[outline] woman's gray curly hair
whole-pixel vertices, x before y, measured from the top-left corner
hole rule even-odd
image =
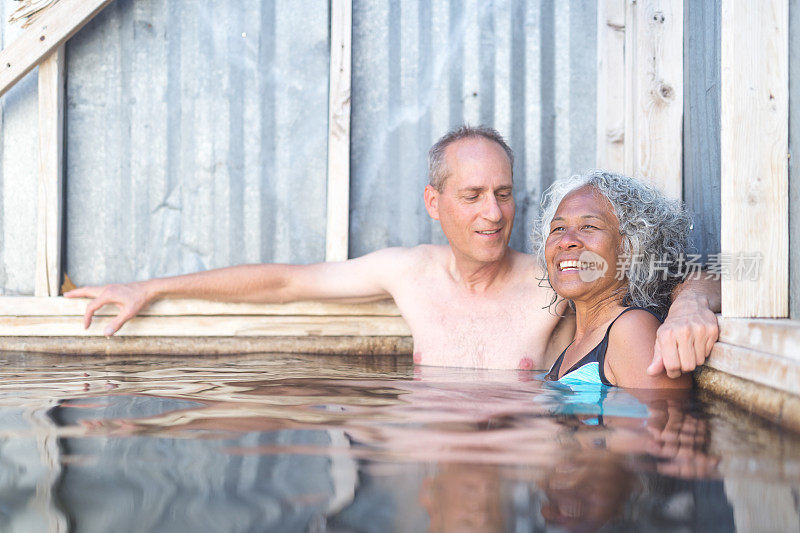
[[[634,178],[603,170],[593,170],[581,175],[577,175],[554,182],[544,193],[541,214],[534,227],[532,236],[534,252],[546,272],[545,243],[549,233],[551,222],[559,205],[567,194],[587,185],[592,187],[608,199],[619,221],[619,230],[622,237],[621,259],[628,282],[622,304],[626,306],[639,306],[657,310],[664,314],[669,307],[672,291],[684,276],[683,260],[688,247],[688,233],[691,227],[691,219],[679,201],[669,199],[654,188]]]

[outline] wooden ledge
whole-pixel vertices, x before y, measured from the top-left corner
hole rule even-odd
[[[717,316],[720,329],[720,342],[730,345],[759,351],[789,359],[800,361],[800,321],[785,319],[763,319],[729,318]]]
[[[358,304],[339,304],[319,302],[303,302],[280,305],[234,304],[192,300],[159,301],[124,325],[115,337],[139,337],[138,346],[144,346],[147,338],[272,338],[272,343],[277,338],[323,337],[410,338],[410,330],[392,300]],[[117,313],[115,306],[106,306],[98,311],[89,330],[83,328],[83,315],[88,301],[60,298],[2,297],[0,301],[0,337],[29,339],[23,345],[50,346],[46,341],[32,341],[32,337],[53,338],[77,338],[68,351],[81,353],[80,343],[89,338],[103,337],[105,327]],[[359,341],[353,340],[353,346],[360,346]],[[244,341],[241,346],[251,346]]]
[[[698,386],[735,404],[745,410],[796,432],[800,432],[800,397],[790,394],[708,367],[701,367],[696,374],[696,381]]]
[[[53,354],[86,356],[117,355],[187,356],[277,353],[327,355],[398,355],[409,356],[412,351],[412,342],[409,336],[384,336],[283,336],[261,337],[145,337],[127,336],[107,338],[101,337],[60,337],[56,336],[42,337],[0,337],[0,352],[32,352]]]
[[[729,318],[718,316],[720,336],[704,366],[697,373],[697,382],[699,386],[769,420],[796,431],[800,431],[800,321],[784,319],[761,319]]]
[[[717,342],[706,362],[706,366],[755,383],[800,397],[800,360],[781,356],[744,347],[736,346],[721,342]]]

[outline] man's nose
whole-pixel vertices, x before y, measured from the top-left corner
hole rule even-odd
[[[503,214],[498,202],[494,195],[487,195],[486,199],[483,204],[482,215],[485,219],[495,222],[499,221],[503,218]]]

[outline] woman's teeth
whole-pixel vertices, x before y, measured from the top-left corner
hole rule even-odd
[[[559,262],[559,270],[563,271],[574,270],[579,270],[579,261],[575,260],[567,260]]]

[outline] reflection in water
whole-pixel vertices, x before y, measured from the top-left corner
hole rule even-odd
[[[121,359],[5,356],[0,387],[0,480],[3,495],[0,530],[101,531],[115,530],[202,531],[497,531],[631,529],[728,530],[774,516],[790,527],[798,517],[796,493],[800,479],[799,440],[706,398],[701,402],[689,394],[572,387],[542,382],[535,373],[421,368],[390,358],[255,356],[189,359]],[[755,480],[762,491],[780,495],[750,511],[745,488]]]

